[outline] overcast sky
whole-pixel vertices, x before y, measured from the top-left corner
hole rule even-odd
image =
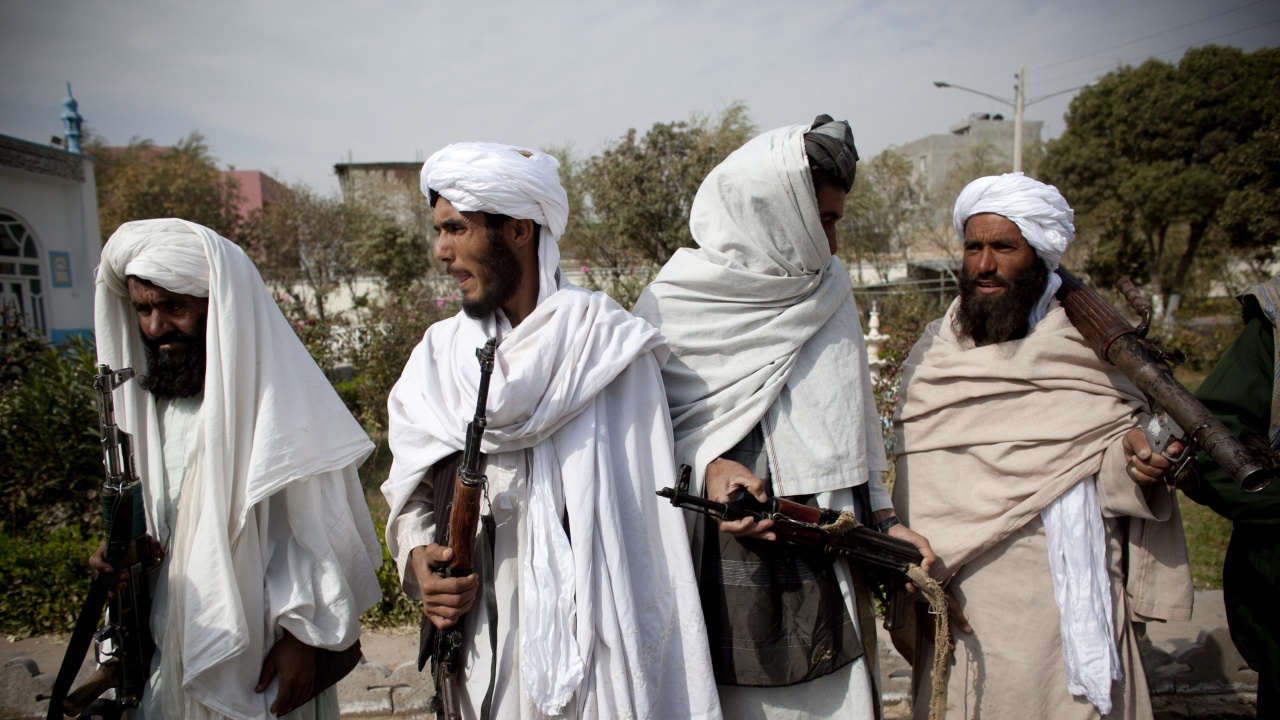
[[[486,140],[543,147],[568,144],[579,157],[590,156],[631,129],[718,112],[734,100],[744,101],[760,130],[809,121],[821,111],[850,120],[863,157],[946,129],[972,112],[1013,112],[995,101],[931,84],[940,79],[1011,99],[1016,68],[1025,64],[1029,100],[1085,84],[1122,63],[1136,64],[1150,56],[1176,61],[1188,47],[1214,42],[1253,50],[1280,42],[1280,0],[1107,0],[926,2],[922,0],[778,2],[757,1],[438,2],[433,0],[221,0],[217,2],[0,0],[0,133],[40,143],[63,133],[59,117],[67,80],[91,129],[116,145],[140,136],[165,146],[198,129],[223,164],[266,171],[280,180],[336,191],[332,165],[339,162],[414,161],[455,140]],[[1028,106],[1027,118],[1045,121],[1045,139],[1060,135],[1071,92]]]

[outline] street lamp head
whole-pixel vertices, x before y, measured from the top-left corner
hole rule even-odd
[[[949,83],[942,81],[938,81],[936,80],[932,83],[937,87],[941,88],[952,87]]]

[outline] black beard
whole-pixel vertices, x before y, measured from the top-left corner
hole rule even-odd
[[[462,308],[467,315],[475,319],[482,319],[493,313],[505,302],[514,295],[519,286],[523,269],[518,258],[501,235],[501,228],[497,228],[497,232],[488,231],[489,246],[485,256],[479,261],[485,275],[485,289],[479,298],[472,300],[462,299]]]
[[[953,330],[962,338],[971,338],[978,347],[1025,337],[1031,312],[1045,288],[1048,278],[1048,267],[1037,257],[1032,267],[1021,271],[1011,278],[1005,278],[993,270],[971,278],[963,269],[959,278],[960,302],[953,320]],[[1003,284],[1007,291],[993,296],[978,294],[976,283],[981,280],[992,281]]]
[[[203,321],[200,328],[193,334],[174,331],[158,337],[141,332],[147,363],[147,373],[138,378],[139,385],[158,399],[171,399],[192,397],[202,392],[206,369],[206,341]],[[183,342],[187,349],[182,355],[173,356],[160,351],[160,345],[167,342]]]

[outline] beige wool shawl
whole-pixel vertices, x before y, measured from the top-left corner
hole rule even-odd
[[[1054,300],[1045,318],[1022,340],[980,347],[959,339],[951,328],[956,302],[942,318],[931,323],[904,363],[902,396],[894,418],[898,457],[894,504],[909,526],[929,539],[940,560],[932,572],[943,580],[1027,523],[1075,484],[1099,472],[1099,497],[1104,517],[1129,517],[1129,593],[1131,610],[1138,615],[1173,619],[1190,613],[1190,587],[1181,524],[1172,492],[1162,486],[1143,490],[1123,476],[1123,455],[1118,449],[1121,436],[1140,421],[1147,408],[1140,392],[1121,372],[1099,360]]]

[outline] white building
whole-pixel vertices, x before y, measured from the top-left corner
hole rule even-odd
[[[79,152],[79,117],[68,87],[67,111],[74,117],[74,135],[69,126],[66,150],[0,135],[0,304],[6,312],[20,311],[26,323],[57,344],[77,335],[91,336],[93,327],[94,271],[100,260],[101,246],[93,160]]]

